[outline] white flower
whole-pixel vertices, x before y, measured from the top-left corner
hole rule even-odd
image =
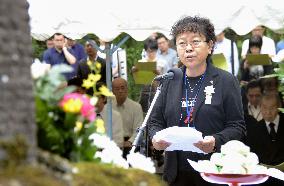
[[[232,154],[230,153],[234,154],[239,153],[246,156],[248,155],[250,151],[250,147],[247,146],[241,142],[236,140],[232,140],[230,141],[225,144],[221,146],[221,153],[224,154]]]
[[[259,165],[255,165],[246,167],[247,169],[247,174],[266,174],[267,172],[267,168],[263,166]]]
[[[131,153],[127,155],[127,162],[134,168],[140,169],[151,173],[155,173],[155,171],[154,162],[149,157],[145,157],[145,156],[139,153],[132,153],[131,151]]]
[[[126,168],[130,167],[129,166],[125,159],[122,156],[122,151],[118,148],[119,149],[106,148],[100,152],[96,152],[95,157],[96,158],[100,158],[103,163],[112,163],[117,166],[128,169]]]
[[[93,96],[92,98],[91,96],[90,103],[91,105],[95,106],[98,100],[98,97]]]
[[[241,142],[236,140],[232,140],[221,146],[221,153],[213,153],[210,159],[210,161],[206,160],[198,161],[198,163],[193,163],[195,162],[189,161],[194,169],[200,172],[212,173],[231,174],[267,174],[267,168],[263,166],[258,165],[259,161],[258,156],[254,153],[250,152],[250,148]],[[217,166],[220,166],[220,172],[217,168]]]
[[[199,168],[202,172],[211,173],[219,173],[216,165],[210,161],[208,160],[199,160],[198,162],[198,166]]]
[[[224,156],[220,153],[213,153],[210,159],[210,163],[211,162],[215,165],[222,166],[223,164],[222,157]]]
[[[94,145],[99,148],[103,149],[106,148],[106,147],[111,145],[111,141],[110,138],[105,135],[101,135],[97,133],[93,133],[95,134],[91,134],[89,137],[90,140],[93,140],[93,145]]]
[[[236,165],[244,166],[246,162],[246,157],[239,153],[232,152],[232,153],[224,155],[222,158],[221,162],[223,167],[224,166],[225,166],[229,164]]]
[[[246,170],[242,165],[235,163],[231,163],[233,164],[225,164],[222,168],[220,172],[222,174],[246,174]]]
[[[33,78],[34,79],[38,79],[40,77],[44,76],[50,69],[50,64],[42,63],[37,59],[36,58],[34,62],[31,66],[31,74]]]
[[[250,152],[246,158],[246,160],[245,165],[248,166],[253,166],[259,164],[259,160],[257,155],[254,153]]]
[[[114,141],[110,140],[110,138],[105,135],[102,135],[95,133],[91,135],[90,135],[89,139],[93,140],[93,145],[97,146],[99,148],[104,149],[100,152],[101,151],[96,152],[95,157],[96,158],[100,158],[102,162],[107,163],[112,163],[120,167],[127,168],[129,167],[128,163],[126,161],[122,156],[123,153],[122,152],[119,147],[118,147]]]

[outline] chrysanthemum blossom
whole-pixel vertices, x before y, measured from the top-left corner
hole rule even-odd
[[[132,153],[131,151],[131,153],[127,155],[127,162],[134,168],[140,169],[151,173],[155,173],[155,169],[153,161],[150,158],[143,155],[139,153]]]
[[[31,66],[31,74],[33,78],[33,79],[37,79],[45,75],[50,69],[50,64],[42,63],[37,59],[36,59],[34,63]]]

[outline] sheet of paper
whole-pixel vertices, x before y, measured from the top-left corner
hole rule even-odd
[[[156,133],[155,137],[154,135],[155,140],[163,140],[172,144],[165,150],[168,151],[180,150],[183,151],[190,151],[200,153],[205,153],[193,145],[195,143],[201,140],[203,140],[202,133],[193,128],[189,127],[183,127],[173,126],[175,127],[170,127],[160,131]]]
[[[268,54],[248,54],[247,53],[246,58],[248,62],[248,64],[253,65],[271,65],[272,63],[270,58]]]
[[[143,85],[151,84],[151,83],[156,75],[154,72],[156,69],[156,62],[137,62],[135,66],[138,70],[138,71],[133,73],[133,77],[136,84],[145,84]]]
[[[226,59],[223,53],[218,53],[220,54],[213,54],[211,58],[212,60],[213,65],[216,67],[224,70],[227,71],[229,70],[228,65],[226,61]]]

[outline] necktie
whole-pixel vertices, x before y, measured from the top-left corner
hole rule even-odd
[[[276,141],[276,134],[277,136],[274,126],[276,125],[273,123],[271,123],[269,124],[270,128],[270,136],[272,141]]]

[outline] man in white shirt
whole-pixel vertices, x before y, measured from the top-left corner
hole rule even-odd
[[[162,72],[166,73],[169,70],[174,67],[178,67],[178,60],[177,53],[174,49],[170,48],[169,44],[169,40],[163,34],[159,34],[157,38],[158,49],[157,54],[157,58],[165,61],[164,67],[164,71]]]
[[[123,156],[126,157],[126,156],[129,152],[132,146],[132,144],[137,134],[136,131],[138,127],[140,127],[143,121],[143,114],[141,105],[127,97],[128,95],[128,89],[126,80],[121,78],[115,78],[112,83],[113,92],[116,98],[113,102],[113,109],[119,112],[121,115],[123,123],[124,143],[123,145],[124,149]]]
[[[228,67],[227,71],[231,73],[233,72],[232,66],[232,50],[231,43],[232,41],[228,39],[225,36],[225,34],[222,30],[222,32],[216,35],[216,41],[213,54],[218,54],[223,53],[226,59],[226,60]],[[238,51],[237,47],[235,42],[233,42],[233,49],[234,69],[234,75],[237,76],[239,70],[239,66]]]
[[[252,35],[258,35],[262,37],[263,42],[261,50],[261,54],[267,54],[271,57],[272,57],[277,54],[276,53],[275,43],[272,39],[265,36],[264,35],[265,28],[262,26],[260,25],[258,26],[252,30]],[[241,53],[242,59],[245,59],[249,46],[249,39],[247,39],[243,42],[242,47],[242,51]]]

